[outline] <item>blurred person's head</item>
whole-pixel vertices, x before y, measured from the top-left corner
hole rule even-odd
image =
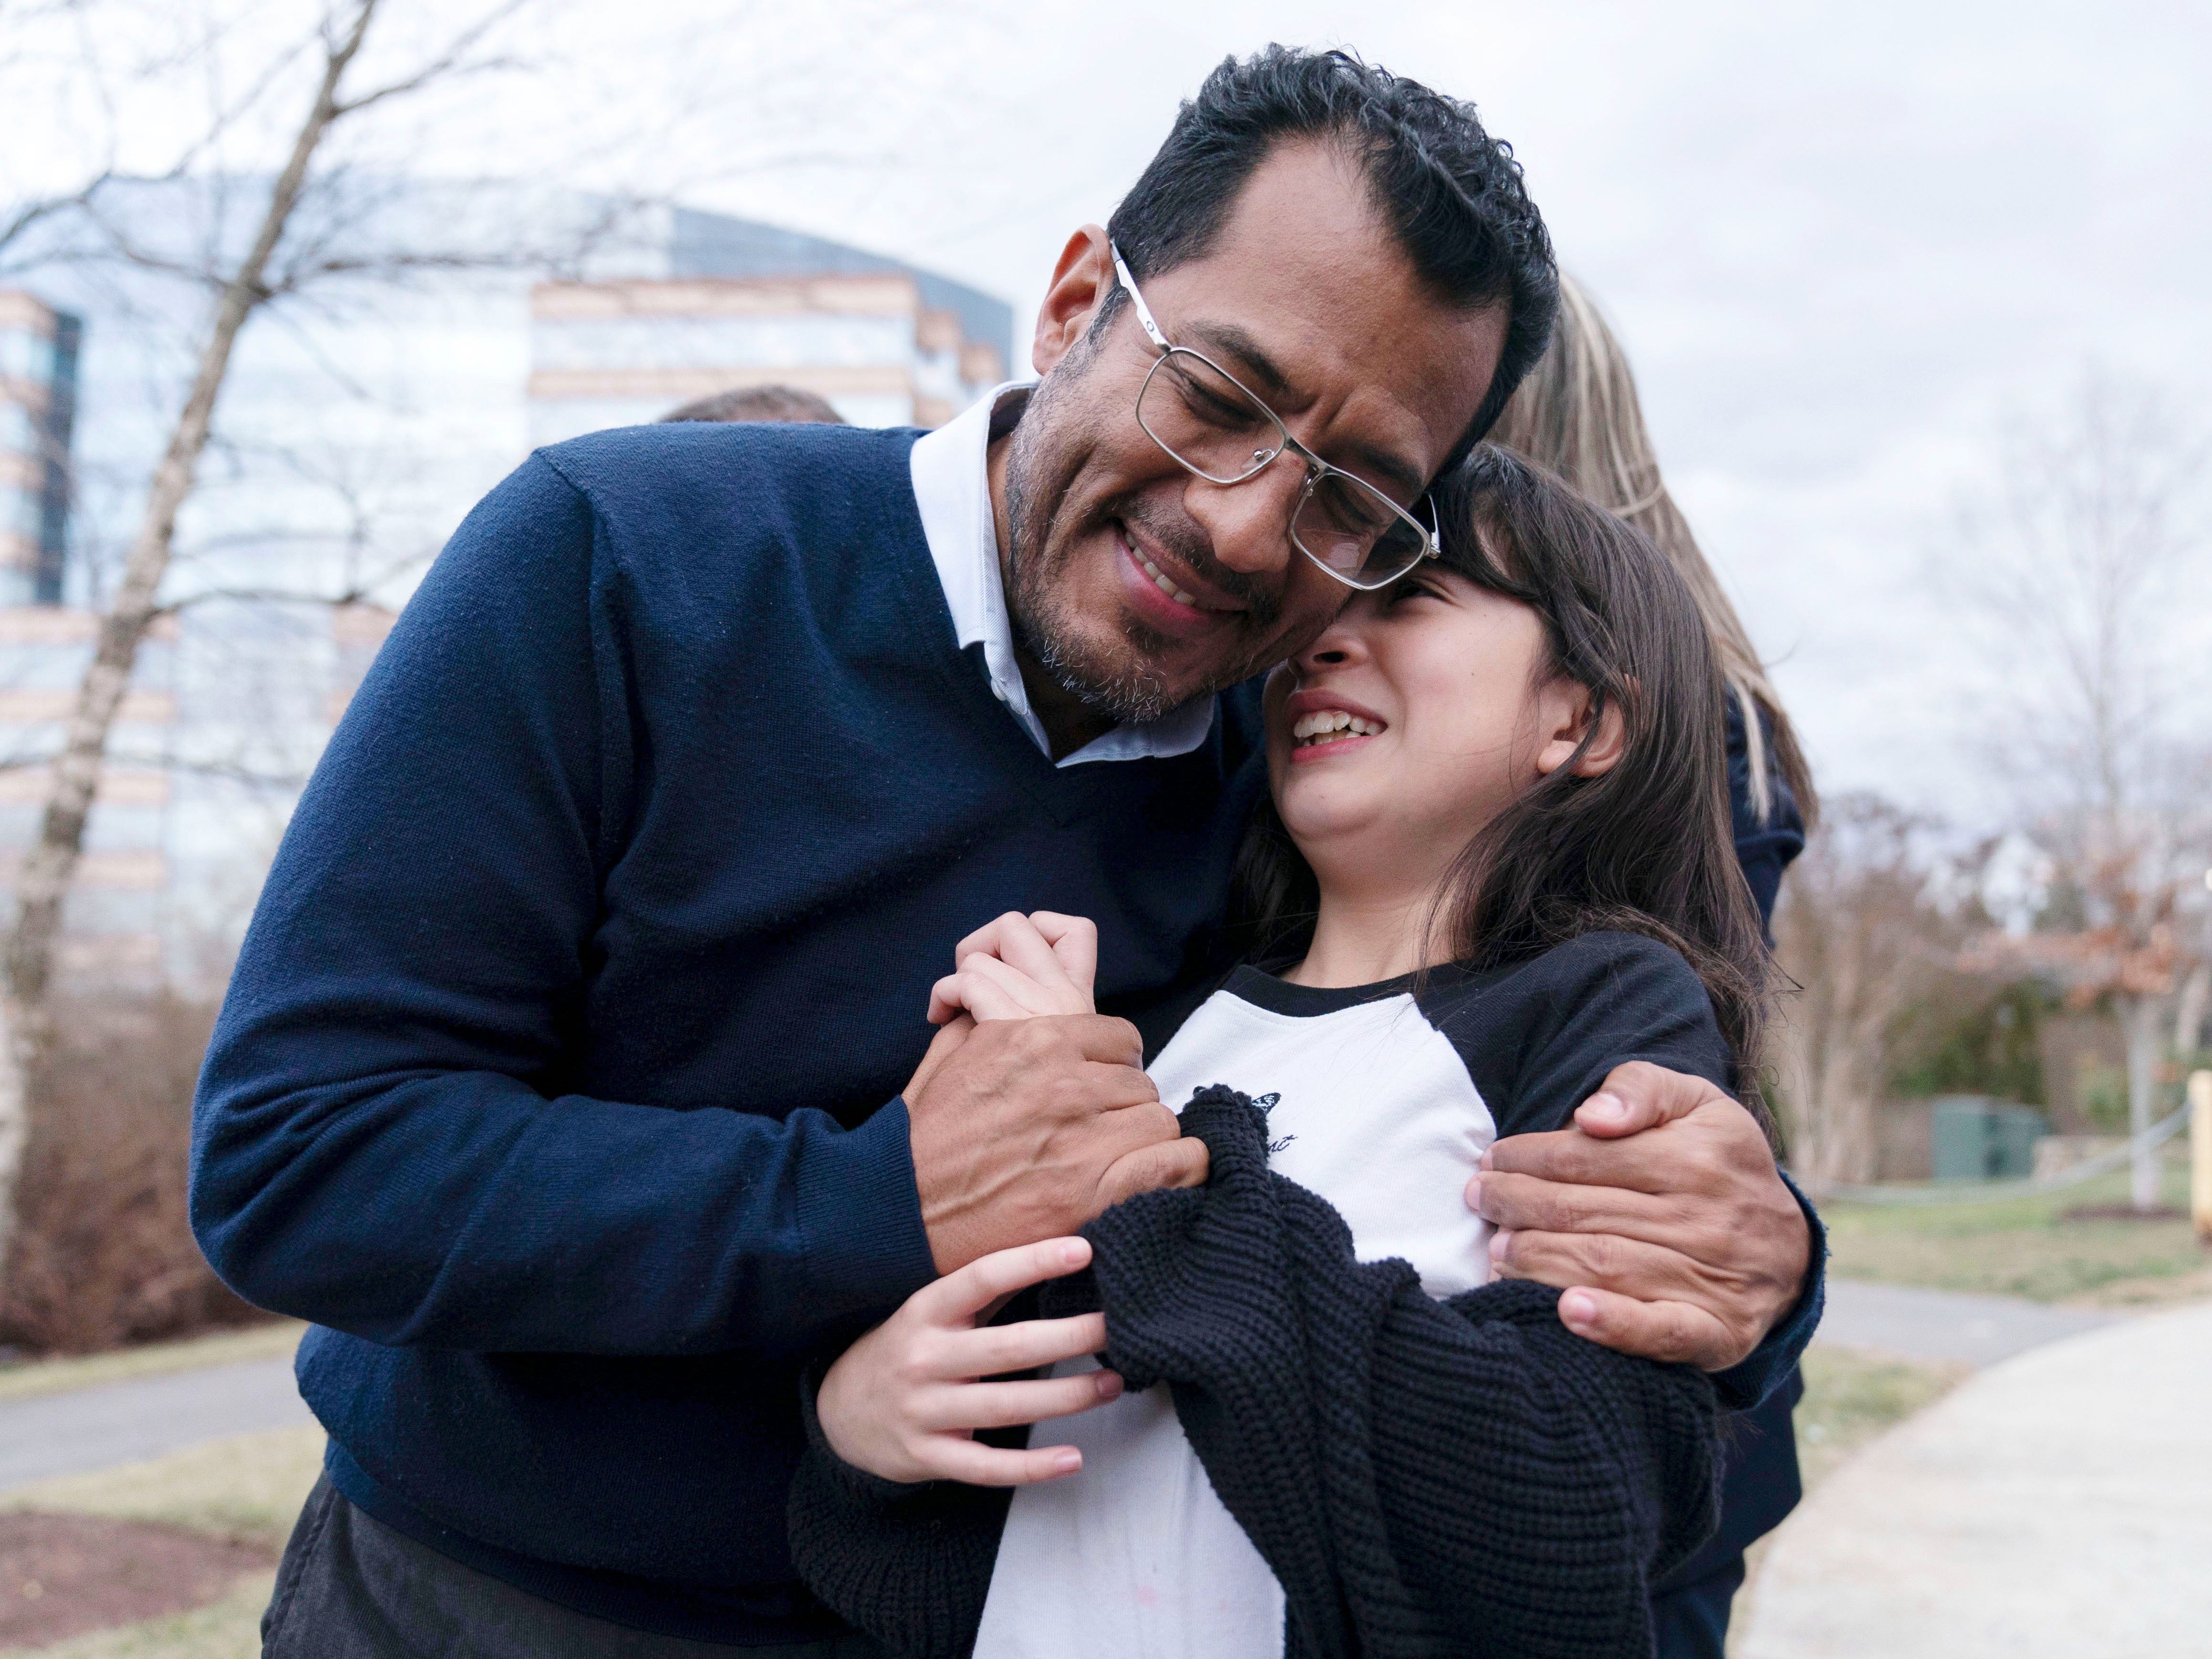
[[[1740,618],[1666,488],[1650,439],[1632,374],[1624,351],[1590,297],[1571,278],[1560,277],[1560,301],[1549,347],[1508,402],[1489,436],[1555,473],[1600,505],[1641,529],[1669,557],[1694,596],[1714,641],[1726,682],[1743,709],[1752,769],[1753,798],[1763,814],[1772,804],[1771,776],[1778,770],[1808,823],[1817,816],[1817,798],[1807,762],[1783,706]]]
[[[765,385],[719,392],[689,402],[658,418],[660,422],[771,422],[845,424],[843,418],[826,399],[811,392],[785,385]]]
[[[1352,592],[1294,545],[1288,532],[1309,470],[1293,450],[1230,485],[1193,475],[1139,425],[1137,398],[1163,354],[1144,329],[1114,266],[1117,250],[1168,343],[1202,352],[1276,413],[1289,437],[1419,514],[1430,483],[1468,452],[1543,348],[1557,295],[1548,238],[1508,147],[1486,134],[1472,107],[1344,55],[1272,47],[1246,61],[1226,60],[1182,108],[1165,143],[1104,227],[1085,226],[1066,243],[1038,319],[1032,362],[1042,377],[1010,441],[993,451],[1008,599],[1018,644],[1091,720],[1143,719],[1240,680],[1298,650],[1335,617]]]

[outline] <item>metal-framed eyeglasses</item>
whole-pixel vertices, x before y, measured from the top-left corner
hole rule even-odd
[[[1134,413],[1140,427],[1161,450],[1192,474],[1220,486],[1249,483],[1287,450],[1304,464],[1305,476],[1287,525],[1290,540],[1308,559],[1340,583],[1364,592],[1384,587],[1441,550],[1437,526],[1423,524],[1383,490],[1320,458],[1293,437],[1267,404],[1211,358],[1193,349],[1170,344],[1156,322],[1118,248],[1109,244],[1113,264],[1144,332],[1159,353],[1139,390]]]

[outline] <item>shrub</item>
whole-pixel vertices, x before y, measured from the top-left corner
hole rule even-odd
[[[194,1081],[212,1024],[214,1007],[165,997],[70,1000],[58,1007],[56,1050],[34,1086],[32,1124],[19,1189],[20,1224],[6,1285],[0,1289],[0,1340],[40,1352],[85,1352],[263,1317],[223,1287],[204,1261],[190,1232],[186,1211],[191,1097]]]

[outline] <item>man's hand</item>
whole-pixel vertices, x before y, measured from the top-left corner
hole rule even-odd
[[[1561,1288],[1560,1318],[1578,1334],[1624,1352],[1720,1371],[1742,1361],[1798,1298],[1809,1265],[1810,1234],[1802,1209],[1779,1177],[1771,1152],[1757,1123],[1741,1104],[1707,1081],[1638,1061],[1616,1068],[1564,1132],[1516,1136],[1494,1143],[1467,1188],[1468,1203],[1498,1228],[1490,1245],[1495,1273]]]
[[[925,1224],[937,1270],[947,1274],[996,1250],[1072,1234],[1112,1204],[1145,1189],[1203,1185],[1209,1167],[1203,1143],[1182,1138],[1178,1123],[1141,1069],[1141,1037],[1128,1022],[1092,1014],[975,1022],[963,1013],[942,1030],[904,1093],[910,1121],[910,1146]]]

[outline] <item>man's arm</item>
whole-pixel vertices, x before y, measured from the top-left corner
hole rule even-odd
[[[344,718],[288,831],[240,957],[196,1099],[191,1218],[216,1270],[249,1300],[379,1341],[501,1351],[686,1354],[747,1347],[787,1353],[891,1308],[936,1271],[925,1200],[945,1184],[1021,1186],[1020,1161],[1044,1152],[1055,1170],[1109,1158],[1177,1130],[1126,1059],[1138,1039],[1121,1021],[1055,1022],[1023,1053],[945,1056],[937,1079],[849,1130],[820,1110],[732,1097],[725,1109],[672,1110],[580,1091],[604,876],[628,847],[635,730],[611,571],[585,499],[543,458],[530,460],[472,514],[424,582]],[[973,1097],[1018,1065],[1054,1105],[1018,1126],[974,1124]],[[1068,1232],[1093,1211],[1072,1201],[1042,1232]],[[950,1149],[918,1159],[911,1134]]]
[[[1812,1208],[1780,1176],[1765,1138],[1747,1111],[1710,1081],[1639,1063],[1620,1067],[1577,1113],[1575,1128],[1498,1140],[1468,1187],[1468,1202],[1499,1228],[1491,1248],[1500,1276],[1533,1279],[1563,1290],[1561,1318],[1579,1334],[1630,1354],[1692,1363],[1715,1373],[1730,1407],[1756,1403],[1801,1353],[1820,1317],[1823,1244]]]

